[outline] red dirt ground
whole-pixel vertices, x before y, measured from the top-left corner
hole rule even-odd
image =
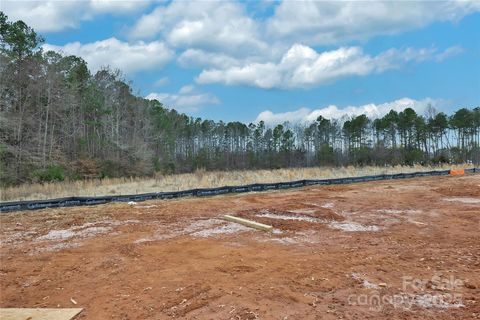
[[[1,214],[0,281],[0,307],[83,307],[80,319],[390,319],[480,319],[480,175],[452,177],[438,177],[323,187],[319,186],[272,192],[139,203],[135,205],[117,204]],[[224,214],[233,214],[275,226],[272,233],[254,230],[218,219]]]

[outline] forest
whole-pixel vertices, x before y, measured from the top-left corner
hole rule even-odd
[[[134,94],[132,88],[119,71],[107,67],[92,75],[85,60],[76,56],[65,56],[52,51],[44,52],[41,47],[44,39],[22,21],[11,22],[4,13],[0,11],[0,186],[18,185],[22,183],[74,179],[151,175],[157,172],[164,174],[191,172],[197,170],[268,169],[290,167],[373,165],[377,166],[452,163],[480,163],[480,106],[459,107],[451,116],[431,108],[422,116],[410,108],[397,112],[393,110],[381,118],[370,119],[363,115],[349,118],[331,119],[320,117],[313,123],[286,123],[272,127],[260,123],[223,122],[191,117],[176,111],[174,106],[165,106],[159,101],[145,99]]]

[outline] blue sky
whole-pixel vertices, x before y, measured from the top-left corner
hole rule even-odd
[[[422,114],[428,105],[448,113],[460,107],[474,107],[480,104],[480,1],[396,1],[380,2],[358,1],[291,1],[275,2],[263,1],[231,2],[199,1],[124,1],[108,0],[58,1],[2,1],[2,9],[12,20],[23,19],[46,38],[45,49],[83,56],[93,72],[106,65],[123,70],[126,79],[133,81],[133,88],[142,96],[159,99],[164,104],[193,116],[226,121],[249,121],[263,120],[268,123],[310,121],[320,115],[335,118],[363,113],[378,117],[392,108],[399,110],[410,106]]]

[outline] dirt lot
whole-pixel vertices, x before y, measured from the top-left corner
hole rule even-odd
[[[439,177],[324,187],[311,187],[291,190],[217,197],[145,202],[134,205],[120,204],[1,214],[0,281],[0,307],[84,307],[80,319],[383,319],[480,319],[480,175],[458,177]],[[220,220],[222,214],[232,214],[273,225],[275,231],[267,233]]]

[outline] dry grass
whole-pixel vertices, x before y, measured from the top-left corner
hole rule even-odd
[[[338,178],[343,177],[420,171],[439,170],[460,167],[470,167],[465,165],[459,166],[448,165],[435,167],[415,166],[377,167],[355,167],[351,166],[338,168],[319,167],[307,168],[295,168],[272,170],[232,171],[228,172],[218,171],[208,172],[201,170],[194,173],[163,176],[159,175],[153,178],[117,178],[98,180],[68,181],[63,182],[39,184],[26,184],[0,190],[0,201],[33,200],[72,196],[93,196],[110,195],[133,194],[164,191],[173,191],[197,188],[216,187],[228,185],[240,185],[244,184],[288,181],[306,179]]]

